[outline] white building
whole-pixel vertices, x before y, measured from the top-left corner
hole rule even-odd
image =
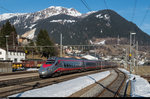
[[[9,50],[8,53],[8,55],[6,55],[6,50],[0,48],[0,60],[12,60],[14,62],[21,62],[21,60],[25,60],[25,52],[21,51],[17,51],[17,52],[13,50]]]

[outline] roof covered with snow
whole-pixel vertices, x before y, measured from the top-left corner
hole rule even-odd
[[[86,55],[81,57],[89,60],[98,60],[98,58],[90,55]]]

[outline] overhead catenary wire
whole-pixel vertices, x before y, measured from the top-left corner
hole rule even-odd
[[[104,3],[107,10],[108,8],[106,1],[104,0]]]
[[[140,27],[141,27],[145,20],[148,13],[150,9],[150,5],[149,5],[143,18],[139,26]]]
[[[106,8],[107,13],[110,14],[110,12],[108,10],[108,6],[106,2],[106,0],[103,0]]]
[[[111,11],[110,13],[109,8],[107,4],[106,0],[102,0],[104,1],[105,8],[106,6],[106,11],[109,16],[111,16]],[[113,32],[114,32],[113,28],[112,31]],[[111,20],[107,21],[110,22],[110,21]]]
[[[137,0],[135,0],[134,4],[133,13],[132,11],[131,21],[133,21],[135,16],[136,7],[137,3]]]
[[[1,6],[0,5],[0,9],[2,9],[8,12],[13,13],[15,12],[8,9]]]
[[[89,11],[93,11],[91,9],[86,2],[87,1],[82,0],[81,1],[84,5]]]

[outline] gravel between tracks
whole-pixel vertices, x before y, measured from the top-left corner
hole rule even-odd
[[[71,97],[95,97],[102,92],[103,88],[104,88],[110,84],[117,76],[117,73],[113,70],[109,71],[111,72],[111,75],[110,75],[103,80],[101,80],[97,82],[96,82],[93,84],[75,93],[70,96]]]

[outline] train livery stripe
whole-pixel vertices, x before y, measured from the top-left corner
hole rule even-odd
[[[73,61],[83,62],[83,60],[58,60],[58,62],[63,61],[72,61],[75,62]]]
[[[79,68],[59,68],[54,71],[55,72],[61,71],[65,71],[78,70],[83,68],[81,67],[77,67]],[[95,66],[93,67],[86,67],[86,69],[91,68],[99,68],[97,67],[102,68],[105,66]]]
[[[59,68],[54,71],[54,72],[63,71],[68,71],[75,70],[82,69],[82,67],[77,67],[79,68]]]
[[[84,62],[82,61],[87,62],[96,62],[98,61],[94,61],[82,60],[58,60],[58,62],[63,61],[71,61],[75,62],[73,61]]]
[[[51,66],[53,64],[43,64],[43,68],[45,68]]]

